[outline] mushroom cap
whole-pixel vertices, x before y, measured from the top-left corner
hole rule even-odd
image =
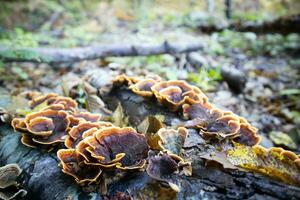
[[[58,95],[54,93],[49,93],[49,94],[38,96],[34,98],[30,101],[29,100],[29,104],[31,108],[34,108],[39,105],[45,102],[47,102],[47,106],[48,105],[52,104],[55,98],[59,96]]]
[[[182,106],[183,114],[184,118],[189,119],[195,119],[197,118],[205,120],[216,119],[222,116],[223,115],[221,110],[218,109],[213,107],[210,103],[206,102],[205,103],[189,104],[185,104]]]
[[[8,187],[14,185],[16,186],[17,184],[16,180],[19,175],[20,175],[22,171],[18,165],[14,163],[13,163],[0,167],[0,189],[3,189]]]
[[[115,164],[120,168],[133,168],[141,165],[146,157],[149,149],[146,140],[144,136],[136,132],[133,128],[127,127],[123,128],[115,127],[107,127],[109,128],[98,129],[94,134],[83,139],[76,147],[77,151],[87,159],[87,163],[102,166]]]
[[[82,119],[88,122],[96,122],[100,120],[101,116],[100,114],[87,112],[76,112],[73,114],[72,115],[77,118]]]
[[[261,139],[259,135],[257,135],[257,129],[250,124],[248,123],[243,123],[245,122],[241,123],[240,122],[240,127],[237,133],[237,136],[233,139],[234,141],[247,146],[253,146],[259,144],[259,143]]]
[[[114,78],[113,83],[115,85],[127,85],[129,86],[138,82],[140,79],[136,77],[131,77],[124,74],[120,75],[119,75]]]
[[[223,138],[231,136],[236,135],[240,127],[239,120],[239,118],[233,115],[224,115],[214,121],[207,124],[206,126],[202,127],[203,131],[203,136],[208,138],[215,135],[220,136]]]
[[[152,97],[153,95],[153,91],[152,93],[151,87],[156,83],[158,82],[153,79],[148,78],[150,79],[145,79],[141,80],[134,84],[129,87],[133,92],[140,96],[147,97]]]
[[[15,131],[25,132],[27,131],[26,122],[25,124],[25,119],[23,118],[14,118],[11,123],[11,124]]]
[[[31,136],[33,141],[37,143],[44,144],[52,144],[60,142],[63,142],[66,136],[68,127],[69,127],[70,122],[68,118],[67,119],[68,114],[64,111],[46,110],[42,111],[29,114],[25,117],[25,121],[27,129]]]
[[[91,133],[91,131],[95,131],[104,127],[114,126],[109,122],[97,122],[93,123],[89,122],[82,122],[76,126],[72,127],[68,133],[69,136],[66,138],[65,142],[65,146],[69,148],[75,148],[78,143],[82,140],[84,136],[86,137],[89,135],[85,132],[87,132]]]
[[[50,109],[53,110],[63,110],[67,111],[74,112],[77,107],[77,102],[72,99],[73,98],[58,96],[58,95],[53,93],[49,93],[49,94],[44,95],[34,98],[30,101],[29,102],[30,107],[33,109],[40,105],[44,103],[46,104],[46,107],[42,109],[44,110]]]
[[[152,91],[156,97],[159,102],[167,106],[171,111],[175,111],[179,109],[182,104],[187,103],[200,103],[207,102],[208,100],[206,96],[201,92],[201,90],[195,87],[188,84],[184,81],[180,80],[174,80],[172,81],[162,81],[155,84],[151,87]]]
[[[61,163],[63,172],[74,177],[76,182],[79,184],[81,184],[95,182],[102,172],[101,168],[98,166],[87,165],[82,161],[84,161],[80,154],[74,149],[61,149],[57,151],[57,156]]]
[[[54,102],[49,105],[54,104],[62,104],[64,106],[64,110],[74,112],[78,105],[76,101],[69,97],[65,97],[59,96],[55,98]]]

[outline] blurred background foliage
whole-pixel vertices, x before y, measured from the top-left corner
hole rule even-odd
[[[157,31],[166,31],[183,30],[187,32],[192,31],[196,27],[203,25],[229,23],[225,16],[225,0],[208,0],[204,1],[190,0],[106,0],[99,1],[95,0],[50,0],[46,1],[42,0],[22,0],[4,1],[2,0],[0,10],[0,45],[5,46],[31,46],[44,45],[68,47],[81,46],[87,45],[96,42],[102,42],[107,40],[107,35],[118,30],[126,29],[125,34],[129,31],[137,34],[140,33],[137,37],[145,37]],[[253,21],[257,22],[261,21],[272,20],[278,17],[296,14],[300,9],[300,2],[297,0],[232,0],[232,17],[230,21]],[[252,34],[247,34],[240,36],[230,32],[226,31],[218,35],[217,42],[232,47],[243,45],[242,48],[248,48],[247,44],[240,44],[245,39],[250,42],[250,48],[254,50],[260,49],[261,44],[253,44],[256,40],[256,36]],[[283,38],[278,35],[263,37],[272,49],[272,44],[284,42],[288,43],[292,40],[298,40],[293,36]],[[216,53],[222,53],[223,49],[214,43]],[[227,42],[233,36],[238,36],[234,41]]]

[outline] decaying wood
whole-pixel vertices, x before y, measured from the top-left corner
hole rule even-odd
[[[166,41],[161,44],[155,45],[146,45],[142,44],[134,45],[103,45],[86,47],[70,48],[28,48],[14,49],[0,48],[0,58],[5,62],[33,62],[56,63],[71,63],[83,60],[91,60],[109,57],[139,56],[143,56],[165,54],[171,54],[189,52],[196,51],[202,49],[202,44],[197,42],[193,43],[171,43]],[[32,56],[22,56],[22,54],[26,54],[26,53]],[[9,54],[6,52],[10,52]]]
[[[181,189],[177,194],[177,199],[290,199],[300,199],[300,189],[296,187],[272,180],[267,177],[247,172],[232,170],[226,170],[214,165],[206,165],[204,161],[198,155],[200,150],[206,147],[200,142],[197,147],[190,147],[185,149],[187,153],[193,160],[193,173],[191,177],[174,174],[171,178]],[[5,125],[0,125],[1,136],[0,147],[0,164],[16,163],[24,170],[20,181],[23,186],[28,192],[27,199],[41,199],[45,200],[62,199],[102,199],[95,192],[91,193],[85,192],[81,187],[77,186],[74,180],[60,171],[55,153],[51,153],[38,149],[31,149],[26,147],[20,143],[20,135],[13,132],[9,126]],[[120,101],[125,112],[129,117],[129,121],[134,128],[147,116],[155,114],[162,114],[166,117],[165,123],[169,125],[181,119],[178,115],[168,112],[165,108],[158,105],[152,101],[144,99],[134,94],[126,88],[117,88],[112,90],[109,94],[102,96],[103,100],[107,103],[110,109],[114,109]],[[128,192],[134,197],[138,197],[138,193],[149,184],[157,183],[144,172],[133,173],[129,174],[118,181],[110,184],[108,188],[108,195],[111,199],[117,192]],[[198,134],[194,134],[192,140],[196,137],[201,137]],[[190,129],[190,134],[194,131]]]

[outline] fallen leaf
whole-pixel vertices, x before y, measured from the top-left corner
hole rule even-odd
[[[179,156],[180,154],[186,138],[187,133],[187,129],[183,128],[184,127],[180,127],[176,130],[174,129],[170,129],[162,128],[156,133],[159,135],[160,139],[159,144],[164,151],[165,149],[168,153],[177,155]]]
[[[124,127],[128,125],[128,117],[125,116],[123,108],[121,104],[122,103],[119,103],[116,109],[113,113],[112,116],[112,120],[114,124],[115,125],[120,127]]]
[[[278,131],[271,131],[269,134],[269,138],[271,139],[273,143],[279,146],[286,147],[290,149],[295,149],[297,148],[296,144],[290,137],[290,136],[282,132]]]

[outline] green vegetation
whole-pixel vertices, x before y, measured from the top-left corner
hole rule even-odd
[[[254,33],[250,32],[241,33],[243,32],[237,32],[229,30],[225,30],[219,33],[215,33],[211,36],[209,42],[208,40],[206,51],[211,54],[220,55],[224,54],[228,48],[231,49],[236,49],[241,51],[249,55],[253,55],[264,54],[272,56],[276,56],[289,50],[296,50],[299,48],[300,40],[300,36],[297,34],[290,34],[285,36],[278,34],[268,34],[259,36]]]
[[[217,81],[223,80],[222,79],[221,72],[221,68],[208,68],[203,66],[195,73],[189,73],[188,76],[188,80],[193,83],[200,88],[205,91],[207,91],[214,90],[217,83]]]

